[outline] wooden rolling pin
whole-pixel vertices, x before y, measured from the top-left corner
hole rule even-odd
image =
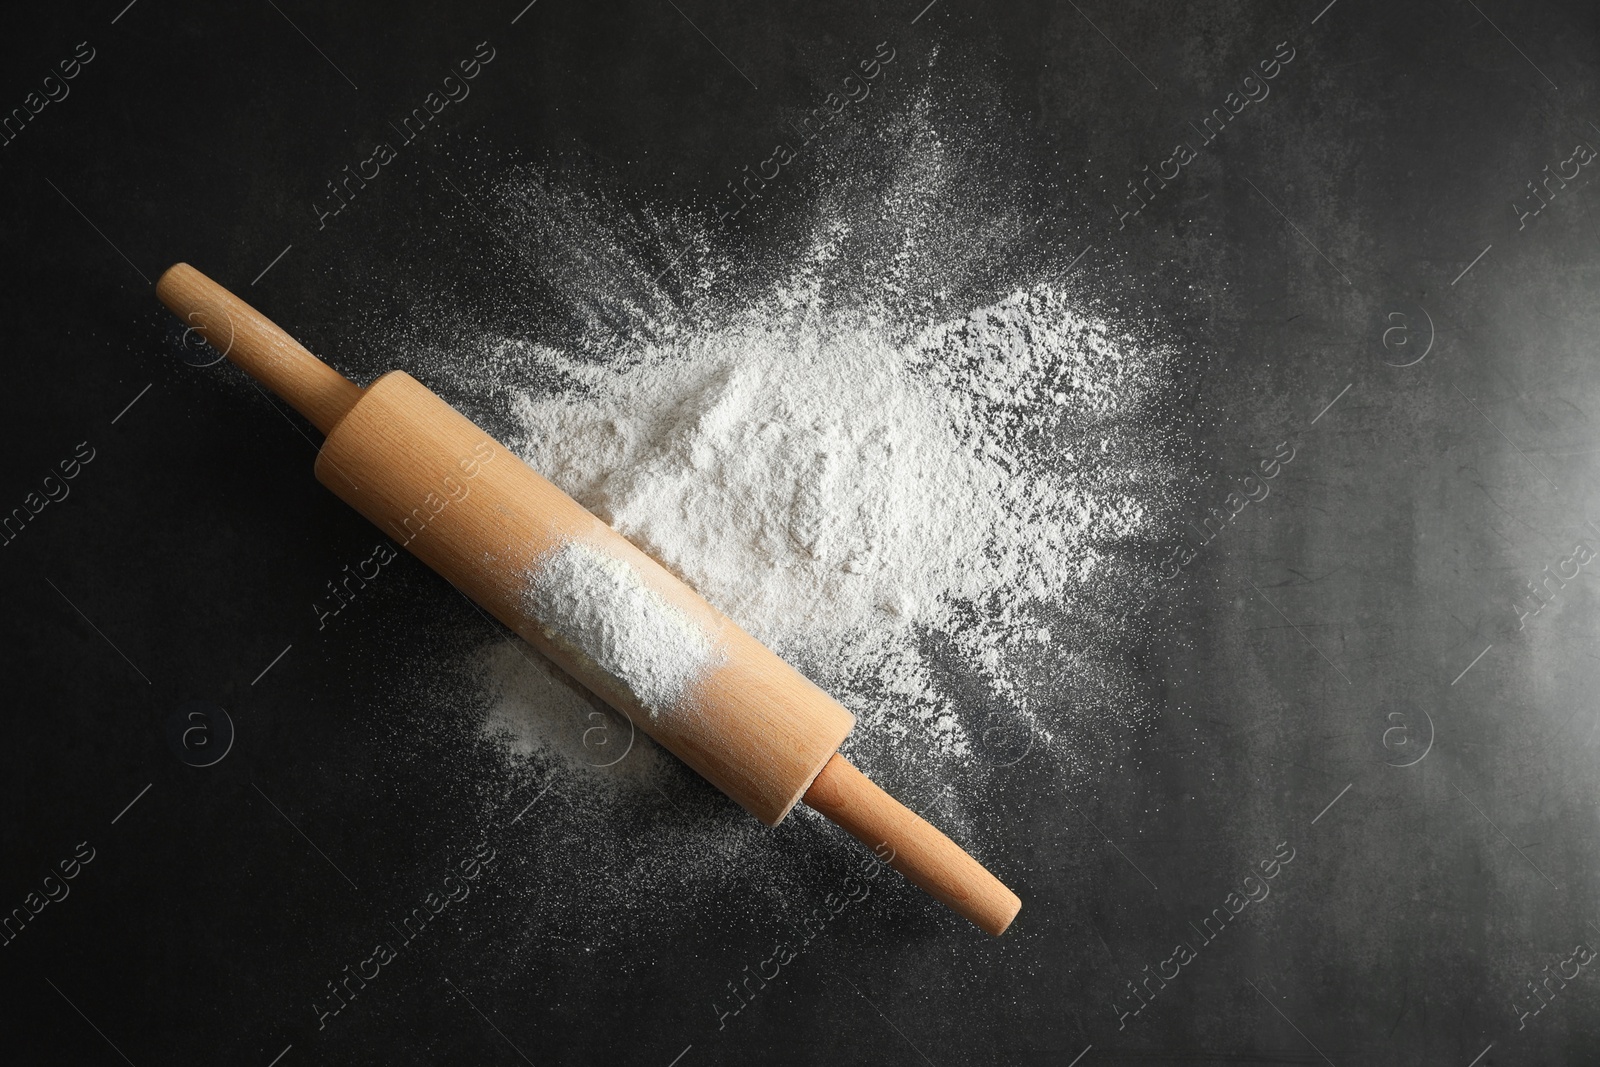
[[[1003,933],[1020,908],[1020,898],[943,834],[888,795],[836,751],[855,723],[851,713],[711,606],[677,578],[407,374],[394,370],[362,389],[313,355],[253,308],[186,263],[165,271],[155,287],[159,299],[218,351],[296,408],[327,437],[314,466],[319,481],[766,824],[777,825],[801,799],[870,847],[889,846],[892,866],[925,891],[990,934]],[[628,687],[530,614],[526,590],[541,560],[573,544],[586,545],[632,568],[632,577],[713,638],[721,655],[685,696],[685,714],[651,714]]]

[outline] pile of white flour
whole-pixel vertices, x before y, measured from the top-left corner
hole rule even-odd
[[[591,545],[569,542],[536,564],[524,590],[524,610],[557,642],[587,658],[629,689],[654,718],[677,707],[692,687],[718,664],[722,657],[708,634],[676,607],[644,585],[633,566]]]
[[[1023,716],[1030,710],[1011,663],[1050,641],[1059,606],[1096,581],[1104,546],[1135,537],[1150,523],[1136,469],[1106,471],[1118,419],[1140,407],[1153,359],[1048,288],[1038,286],[898,341],[880,323],[809,306],[785,310],[766,303],[715,328],[647,347],[622,362],[598,364],[523,341],[504,341],[498,359],[542,367],[566,386],[558,392],[517,394],[512,408],[522,436],[511,443],[529,463],[684,579],[715,605],[854,709],[877,741],[907,744],[941,757],[970,757],[974,731],[995,726],[968,718],[924,651],[929,638],[941,639],[984,688]],[[502,714],[494,728],[527,732],[527,720]],[[1056,727],[1030,720],[1027,729],[1046,743]],[[1098,485],[1074,474],[1092,463]]]
[[[684,211],[612,199],[589,183],[522,168],[478,204],[492,223],[485,271],[439,297],[440,323],[422,347],[402,341],[411,370],[858,714],[844,753],[885,788],[980,855],[1008,789],[1095,776],[1155,717],[1137,659],[1148,649],[1155,552],[1181,468],[1169,453],[1176,352],[1146,338],[1153,324],[1129,309],[1111,313],[1093,298],[1092,260],[1053,283],[1084,242],[1073,237],[1041,250],[1038,214],[1011,180],[1016,156],[990,143],[996,117],[987,111],[955,133],[937,124],[949,111],[921,99],[818,147],[804,193],[741,216],[749,232],[732,239]],[[585,938],[652,927],[675,910],[746,900],[756,914],[809,898],[819,857],[848,854],[839,832],[802,807],[777,831],[764,829],[517,641],[486,644],[471,672],[454,659],[437,671],[439,723],[479,714],[485,751],[505,758],[508,811],[544,796],[518,828],[565,862],[520,867],[535,941],[557,908]],[[605,561],[564,553],[531,589],[532,609],[658,709],[669,707],[708,653],[675,633]],[[608,602],[666,642],[640,645],[601,615]],[[461,226],[480,226],[481,217],[462,208]]]

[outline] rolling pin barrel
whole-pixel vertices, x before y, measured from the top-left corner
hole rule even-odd
[[[253,308],[192,267],[180,263],[162,274],[157,296],[217,350],[294,406],[327,436],[314,470],[324,485],[765,823],[778,824],[801,799],[870,846],[886,845],[894,852],[891,865],[957,912],[994,935],[1004,930],[1021,905],[1016,896],[949,839],[882,791],[836,752],[854,725],[854,716],[648,556],[407,374],[391,371],[363,390],[314,356]],[[678,611],[714,643],[720,657],[670,710],[652,714],[626,685],[534,616],[528,592],[543,562],[570,545],[582,545],[624,565],[644,588]]]
[[[772,826],[786,816],[854,726],[853,715],[706,602],[664,568],[403,371],[379,377],[328,436],[314,467],[319,480],[407,549],[754,814]],[[652,715],[627,687],[550,630],[529,611],[528,589],[542,562],[572,543],[584,545],[626,564],[642,585],[681,613],[723,651],[721,664],[697,680],[678,707]]]

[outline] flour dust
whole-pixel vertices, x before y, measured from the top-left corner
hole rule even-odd
[[[971,834],[1006,778],[1025,771],[1078,779],[1124,747],[1153,714],[1131,659],[1146,636],[1139,605],[1148,594],[1130,561],[1156,538],[1173,495],[1177,465],[1163,450],[1175,352],[1151,338],[1158,325],[1100,313],[1095,298],[1013,251],[1005,236],[1025,229],[1025,204],[1007,197],[972,146],[938,127],[924,101],[883,113],[879,139],[842,142],[819,160],[814,189],[769,209],[774,218],[806,220],[800,241],[753,254],[687,214],[631,210],[525,169],[504,183],[493,206],[497,229],[552,266],[540,277],[561,325],[529,332],[520,311],[478,312],[449,345],[412,353],[412,370],[492,427],[516,452],[848,706],[860,719],[845,754],[914,808],[939,798],[934,821],[988,859]],[[474,706],[512,771],[551,780],[571,802],[626,822],[643,810],[665,814],[590,891],[620,901],[648,892],[690,902],[753,869],[805,882],[784,838],[727,805],[680,817],[688,771],[520,646],[488,646],[467,674],[440,681]]]

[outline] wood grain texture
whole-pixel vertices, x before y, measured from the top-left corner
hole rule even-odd
[[[773,826],[788,813],[855,724],[851,713],[702,599],[685,584],[407,374],[394,371],[375,381],[328,437],[316,463],[317,479],[444,577],[760,819]],[[687,694],[681,706],[651,717],[627,688],[529,615],[524,593],[540,559],[573,542],[587,544],[628,564],[646,586],[695,622],[724,653],[724,661]]]
[[[834,755],[804,795],[805,803],[875,850],[885,843],[894,853],[888,863],[937,900],[994,936],[1004,932],[1021,909],[1021,900],[996,877],[941,832],[889,795],[841,755]]]

